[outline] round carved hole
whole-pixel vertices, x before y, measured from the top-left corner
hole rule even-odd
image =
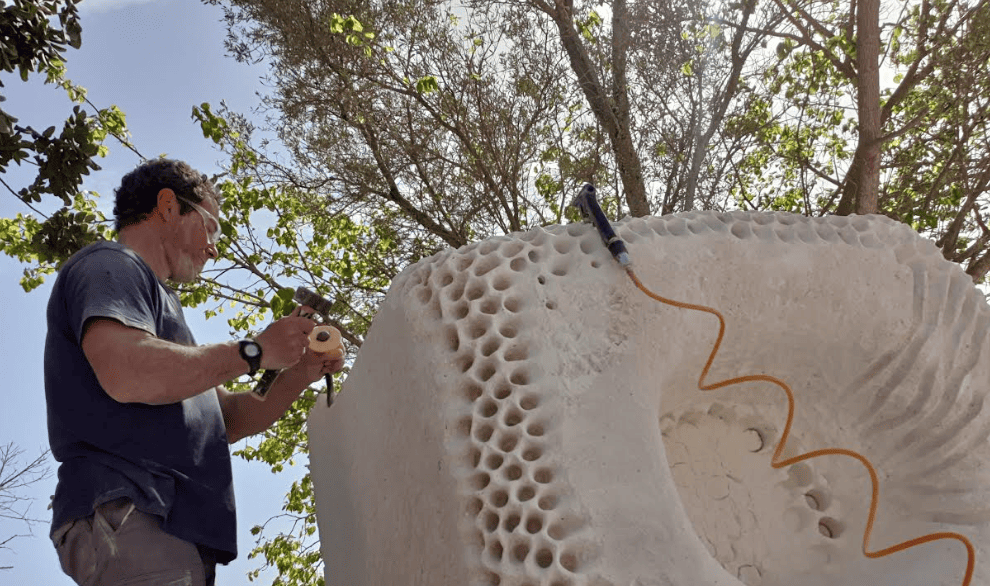
[[[534,479],[537,483],[542,484],[547,484],[551,482],[553,477],[552,472],[548,469],[543,468],[536,471],[534,475]]]
[[[554,240],[554,247],[557,252],[561,254],[566,254],[572,249],[573,245],[572,240],[568,239],[563,239],[559,238]],[[576,234],[567,233],[571,236],[576,236]]]
[[[508,435],[503,437],[499,445],[500,449],[504,452],[511,452],[515,447],[517,445],[518,439],[515,435]]]
[[[484,344],[481,350],[482,355],[486,357],[490,356],[497,351],[501,344],[501,339],[488,339]]]
[[[542,528],[543,524],[542,519],[536,516],[528,518],[526,525],[526,530],[531,534],[535,534],[540,532]]]
[[[489,485],[490,481],[490,476],[486,473],[482,473],[475,476],[472,483],[475,490],[482,490]]]
[[[491,497],[493,505],[497,508],[503,507],[507,504],[508,500],[508,494],[503,490],[498,490],[493,493]]]
[[[503,546],[499,541],[495,541],[489,546],[488,551],[492,558],[497,560],[501,560],[503,556]]]
[[[468,401],[473,402],[477,401],[480,396],[484,393],[484,390],[479,386],[473,383],[471,383],[464,387],[464,395]]]
[[[489,469],[493,471],[499,469],[505,459],[501,455],[497,454],[491,454],[487,459],[486,463]]]
[[[760,431],[754,428],[751,428],[744,431],[744,444],[747,450],[751,452],[756,453],[763,449],[765,444],[763,436]]]
[[[578,565],[578,560],[576,555],[569,552],[564,552],[560,557],[560,562],[563,567],[567,570],[571,572],[576,572]]]
[[[489,399],[484,401],[481,405],[480,409],[480,413],[482,417],[488,418],[493,416],[497,413],[498,409],[498,405],[493,401]]]
[[[496,369],[494,365],[490,363],[483,365],[478,374],[478,378],[483,382],[490,380],[496,373]]]
[[[538,566],[542,568],[547,568],[551,566],[553,562],[553,555],[551,551],[547,549],[543,549],[538,551],[535,558]]]
[[[515,338],[518,334],[518,330],[514,325],[508,324],[503,324],[499,329],[499,333],[503,338],[510,339]]]
[[[518,361],[526,359],[528,353],[527,348],[522,345],[515,345],[504,353],[504,359],[507,361]]]
[[[500,520],[498,515],[493,512],[488,512],[486,516],[485,523],[486,530],[490,532],[494,532],[497,528]]]
[[[527,385],[530,381],[530,377],[528,372],[524,370],[517,370],[511,374],[510,378],[510,382],[515,385]]]
[[[512,465],[506,469],[505,474],[506,478],[511,481],[518,480],[522,475],[522,471],[520,467],[516,465]]]
[[[530,486],[523,486],[518,490],[517,495],[517,499],[521,502],[527,502],[535,496],[535,491],[534,487]]]
[[[515,559],[519,562],[524,562],[529,553],[530,549],[528,544],[524,543],[520,543],[514,548],[513,552]]]
[[[503,400],[510,396],[511,392],[511,387],[503,384],[496,388],[493,394],[496,399]]]
[[[482,396],[484,390],[479,385],[475,384],[469,384],[464,388],[465,397],[469,400],[467,401],[473,402]]]
[[[805,495],[806,501],[808,505],[812,510],[823,511],[827,509],[830,504],[830,497],[824,492],[817,489],[809,490]]]
[[[487,324],[478,322],[472,324],[468,336],[472,339],[478,339],[485,335],[487,331]]]
[[[542,423],[533,423],[527,428],[527,432],[530,436],[539,437],[544,435],[545,431]]]
[[[828,517],[823,517],[818,523],[819,532],[825,537],[834,539],[839,537],[843,532],[844,528],[838,520]]]
[[[519,525],[520,521],[520,516],[517,514],[511,514],[506,518],[504,527],[507,532],[511,532]]]
[[[482,442],[486,442],[490,439],[494,432],[494,428],[490,425],[480,425],[475,434],[476,439]]]
[[[531,410],[535,408],[539,405],[539,398],[534,395],[528,395],[521,399],[519,404],[522,409],[527,410]]]

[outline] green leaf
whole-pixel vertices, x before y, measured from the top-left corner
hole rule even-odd
[[[416,91],[421,94],[425,95],[439,90],[439,86],[435,77],[431,75],[427,75],[416,81]]]

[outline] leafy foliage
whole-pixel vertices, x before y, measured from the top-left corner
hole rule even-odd
[[[57,125],[52,125],[42,131],[18,124],[18,119],[8,112],[0,110],[0,173],[7,171],[11,164],[35,166],[34,180],[19,190],[1,178],[0,185],[42,217],[43,221],[32,215],[20,215],[12,219],[0,219],[0,232],[12,238],[0,240],[0,251],[29,264],[21,283],[26,291],[35,288],[63,261],[80,248],[109,234],[105,218],[96,212],[94,193],[79,193],[80,186],[89,173],[100,168],[94,160],[108,153],[104,141],[111,135],[133,150],[127,139],[125,116],[116,106],[99,109],[86,99],[86,90],[65,77],[64,53],[68,49],[81,47],[81,29],[76,0],[34,2],[15,0],[11,4],[0,7],[0,30],[4,31],[0,48],[0,72],[18,72],[22,80],[27,81],[32,74],[45,75],[45,83],[59,86],[75,104],[56,135]],[[62,207],[47,218],[34,206],[48,196],[59,198]],[[86,105],[96,111],[94,115],[87,114]]]
[[[741,204],[756,209],[780,209],[814,215],[851,212],[858,190],[850,185],[863,151],[864,110],[877,121],[877,205],[873,210],[904,222],[935,240],[948,260],[963,262],[976,283],[985,280],[990,265],[990,234],[984,221],[990,175],[988,152],[987,97],[990,21],[985,0],[975,6],[953,1],[937,3],[926,13],[917,2],[904,6],[893,22],[881,27],[881,50],[870,56],[859,47],[852,13],[824,5],[797,11],[790,28],[780,29],[774,65],[752,80],[760,82],[745,97],[749,107],[728,120],[726,132],[752,140],[736,162],[736,180],[731,191]],[[877,102],[850,108],[862,98],[862,71],[869,59],[888,65],[893,77],[882,86]]]

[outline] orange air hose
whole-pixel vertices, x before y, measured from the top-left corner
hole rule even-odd
[[[654,293],[644,286],[630,267],[626,266],[626,272],[637,287],[654,300],[674,307],[708,313],[715,316],[719,321],[719,332],[711,352],[698,380],[698,389],[704,391],[709,391],[740,383],[754,381],[765,381],[779,386],[786,394],[788,401],[788,414],[782,435],[771,460],[771,465],[775,470],[820,456],[835,455],[847,456],[855,459],[864,465],[868,472],[872,483],[872,494],[866,527],[864,532],[862,550],[867,558],[876,559],[926,543],[938,540],[951,539],[959,541],[966,547],[968,559],[962,586],[970,586],[975,566],[975,550],[968,538],[955,532],[938,532],[911,539],[879,551],[869,551],[869,542],[876,516],[879,498],[879,479],[874,467],[863,455],[851,450],[839,448],[829,448],[816,450],[784,460],[779,459],[785,447],[792,425],[795,407],[794,395],[790,387],[780,379],[767,375],[745,375],[709,384],[704,382],[719,350],[725,333],[725,320],[721,313],[713,308],[701,305],[685,303],[663,297]]]

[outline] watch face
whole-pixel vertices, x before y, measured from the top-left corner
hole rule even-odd
[[[258,345],[255,343],[248,343],[250,344],[245,344],[243,350],[245,355],[252,358],[258,356],[260,352]]]

